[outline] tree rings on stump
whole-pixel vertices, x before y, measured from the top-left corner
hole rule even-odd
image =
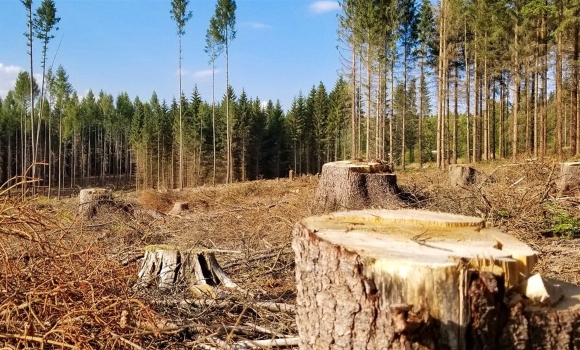
[[[545,344],[559,344],[551,349],[569,349],[574,336],[580,335],[580,294],[577,287],[564,288],[565,299],[554,306],[538,308],[512,298],[512,289],[529,276],[537,260],[536,252],[515,238],[496,229],[485,227],[485,222],[479,218],[412,210],[368,210],[336,213],[304,219],[295,226],[292,246],[296,254],[297,306],[296,310],[301,349],[527,349],[544,348]],[[564,334],[562,340],[556,339],[556,330]],[[559,317],[565,317],[566,324],[559,322]],[[508,292],[511,300],[517,301],[507,304]]]
[[[314,212],[328,212],[342,210],[360,209],[373,206],[383,208],[399,208],[401,203],[397,195],[400,191],[397,185],[396,175],[391,173],[388,164],[381,162],[338,161],[324,164],[314,199]]]
[[[79,193],[79,208],[78,213],[85,219],[89,219],[93,217],[97,212],[97,207],[107,204],[111,204],[113,200],[112,192],[110,189],[98,188],[92,188],[88,189],[82,189]]]
[[[138,275],[139,281],[137,286],[148,286],[155,285],[162,290],[189,288],[194,295],[200,297],[218,297],[221,292],[218,287],[233,288],[239,287],[224,273],[211,250],[181,250],[176,247],[168,245],[152,245],[146,247],[144,257]]]
[[[471,166],[463,164],[454,164],[449,166],[449,177],[451,186],[465,186],[474,184],[475,180],[476,170]]]
[[[558,195],[566,195],[571,194],[578,191],[580,187],[580,162],[567,162],[561,164],[560,177],[557,179],[556,184],[558,192]]]

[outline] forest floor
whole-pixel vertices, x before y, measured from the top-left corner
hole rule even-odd
[[[312,213],[311,203],[317,184],[316,176],[302,176],[290,182],[286,179],[257,181],[174,191],[114,192],[115,203],[100,208],[93,219],[82,221],[78,215],[78,197],[56,201],[38,197],[23,203],[8,198],[0,199],[0,347],[6,349],[47,348],[116,349],[198,348],[203,349],[242,349],[250,346],[243,341],[297,336],[292,306],[295,302],[294,255],[291,248],[292,228],[296,222]],[[580,286],[580,196],[557,197],[555,187],[560,168],[553,163],[538,162],[477,164],[476,184],[460,187],[450,187],[447,173],[432,167],[420,170],[412,168],[397,172],[398,184],[407,197],[407,207],[483,217],[491,224],[513,234],[539,252],[540,259],[535,271]],[[168,243],[184,250],[194,248],[215,249],[217,260],[227,274],[248,293],[233,292],[221,300],[192,303],[193,297],[188,289],[167,291],[134,288],[144,246]],[[174,215],[166,215],[176,202],[188,202],[189,209]],[[263,302],[276,302],[280,310],[264,307]]]

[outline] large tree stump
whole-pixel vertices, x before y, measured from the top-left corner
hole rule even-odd
[[[454,164],[449,166],[449,177],[451,186],[465,186],[470,185],[475,183],[476,170],[471,166],[463,164]]]
[[[580,288],[564,284],[565,299],[552,307],[530,306],[523,297],[515,298],[511,289],[520,284],[531,272],[538,257],[533,250],[513,237],[494,228],[485,228],[483,220],[472,217],[408,210],[369,210],[337,213],[304,219],[295,226],[292,246],[296,254],[297,301],[296,310],[301,349],[537,349],[577,349],[580,345]]]
[[[113,199],[112,191],[110,189],[98,188],[80,189],[79,196],[79,207],[78,211],[82,218],[89,219],[93,217],[97,212],[98,207],[104,205],[109,205],[112,203]]]
[[[400,207],[401,202],[397,195],[400,191],[397,186],[396,175],[391,173],[388,164],[380,162],[339,161],[324,164],[322,170],[313,205],[314,212],[326,212],[367,208],[372,206],[391,209]]]
[[[152,245],[146,247],[144,257],[138,275],[139,281],[137,286],[150,286],[155,285],[162,290],[189,288],[194,295],[201,297],[217,297],[221,292],[218,287],[240,289],[237,285],[224,273],[211,250],[182,250],[177,247],[166,245]]]
[[[557,189],[558,191],[558,195],[566,195],[571,194],[578,191],[580,187],[580,162],[567,162],[561,164],[560,175],[556,182]]]

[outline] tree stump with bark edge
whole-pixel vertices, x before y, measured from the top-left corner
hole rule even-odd
[[[537,258],[536,252],[513,237],[493,228],[486,228],[482,219],[448,214],[408,210],[368,210],[337,213],[304,219],[295,226],[292,246],[296,254],[297,302],[296,310],[301,349],[538,349],[578,349],[580,345],[580,288],[561,282],[565,298],[551,308],[532,305],[523,298],[516,298],[512,289],[531,273]]]
[[[313,203],[313,210],[318,213],[368,208],[372,206],[392,209],[400,207],[401,201],[398,196],[399,192],[395,174],[391,173],[389,166],[385,162],[343,161],[324,163]]]
[[[93,217],[97,212],[98,207],[104,205],[111,204],[113,200],[112,192],[110,189],[98,188],[80,189],[79,196],[79,207],[78,211],[82,218],[89,219]]]
[[[449,177],[451,186],[464,186],[471,185],[475,183],[476,170],[471,166],[463,164],[453,164],[449,166]]]
[[[138,275],[139,280],[137,284],[138,287],[155,285],[162,290],[189,288],[196,297],[219,297],[223,292],[220,287],[239,289],[237,285],[224,273],[211,250],[182,250],[177,247],[169,245],[152,245],[146,247],[142,263]]]
[[[558,192],[558,196],[572,194],[575,192],[577,192],[580,187],[580,162],[567,162],[562,164],[561,162],[560,175],[556,182]]]

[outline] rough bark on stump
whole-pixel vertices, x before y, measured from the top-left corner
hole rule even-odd
[[[176,202],[171,210],[169,211],[168,215],[179,215],[184,211],[188,210],[189,208],[189,204],[186,202]]]
[[[195,296],[206,297],[214,297],[219,296],[220,291],[217,287],[222,286],[228,288],[238,288],[238,286],[224,273],[211,250],[181,250],[176,247],[168,245],[154,245],[146,247],[144,257],[138,275],[139,281],[138,286],[148,286],[155,285],[160,289],[164,290],[171,289],[189,288]]]
[[[556,182],[558,193],[560,195],[564,195],[571,194],[578,191],[580,187],[580,162],[569,162],[561,164],[560,176]]]
[[[112,192],[110,189],[98,188],[92,188],[88,189],[84,189],[80,190],[79,195],[79,207],[78,211],[81,216],[85,219],[89,219],[93,217],[97,212],[98,207],[104,205],[111,204],[113,200]]]
[[[462,164],[454,164],[449,166],[449,176],[450,182],[452,186],[464,186],[473,184],[475,181],[476,169],[468,165]]]
[[[313,205],[314,212],[328,212],[342,210],[360,209],[373,206],[384,208],[395,208],[400,206],[401,202],[397,195],[400,191],[397,186],[396,175],[391,173],[388,164],[376,162],[338,161],[324,164],[322,170]]]
[[[304,219],[295,226],[293,244],[296,255],[297,302],[296,310],[301,349],[537,349],[575,349],[580,327],[580,288],[568,287],[565,300],[551,308],[526,305],[525,299],[509,305],[503,302],[506,291],[520,283],[533,269],[537,256],[533,250],[513,237],[493,228],[485,228],[484,221],[478,218],[411,210],[369,210],[337,213]],[[562,339],[555,340],[555,331],[563,332]]]

